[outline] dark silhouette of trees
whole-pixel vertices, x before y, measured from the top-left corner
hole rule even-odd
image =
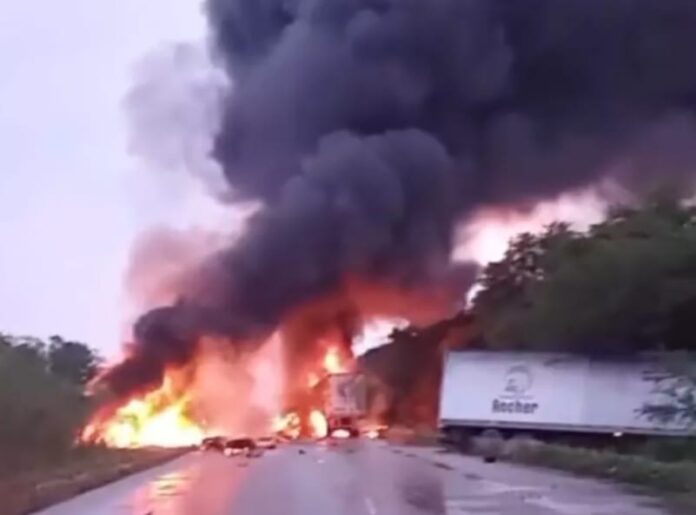
[[[84,393],[84,385],[95,373],[99,360],[98,356],[84,344],[53,337],[48,344],[37,338],[0,335],[0,411],[2,418],[0,425],[0,475],[60,457],[72,448],[88,413],[89,401]]]

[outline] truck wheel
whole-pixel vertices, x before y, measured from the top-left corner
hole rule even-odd
[[[503,448],[505,441],[502,433],[496,429],[485,429],[477,439],[477,445],[480,455],[484,458],[484,462],[489,463],[495,462],[502,454]]]

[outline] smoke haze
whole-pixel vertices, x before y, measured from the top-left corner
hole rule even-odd
[[[343,291],[348,276],[405,290],[466,283],[472,270],[452,267],[451,258],[455,226],[480,208],[534,203],[609,178],[637,191],[665,178],[688,178],[695,163],[696,3],[686,0],[207,0],[214,59],[226,72],[234,88],[221,98],[219,129],[210,147],[225,176],[233,202],[257,201],[263,204],[240,241],[208,258],[196,271],[194,284],[175,304],[146,313],[135,326],[135,348],[129,359],[105,377],[118,390],[127,392],[159,379],[163,363],[187,361],[203,334],[221,334],[247,346],[273,331],[291,311],[317,298]]]

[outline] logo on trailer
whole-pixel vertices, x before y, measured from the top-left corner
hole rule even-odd
[[[516,365],[507,370],[505,377],[505,386],[504,391],[507,396],[518,398],[522,398],[532,387],[534,380],[532,373],[526,365]]]
[[[493,400],[491,408],[493,413],[514,414],[534,414],[538,408],[538,403],[533,401],[533,397],[530,393],[534,383],[534,377],[532,372],[527,365],[516,365],[509,368],[504,375],[503,385],[503,393],[497,398]]]

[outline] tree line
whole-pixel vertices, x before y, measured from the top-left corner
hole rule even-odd
[[[84,392],[84,386],[96,375],[100,362],[99,356],[85,344],[54,336],[45,341],[32,337],[22,337],[0,334],[0,472],[11,472],[18,469],[30,467],[38,462],[59,458],[73,447],[80,428],[84,423],[89,411],[89,401]]]
[[[696,350],[696,208],[671,199],[658,199],[639,206],[613,208],[606,219],[584,231],[576,231],[562,223],[552,224],[539,234],[523,234],[512,240],[503,259],[485,267],[480,282],[480,288],[472,309],[483,343],[492,348],[571,351],[589,353],[631,353],[641,351]]]
[[[696,351],[696,207],[668,195],[659,195],[637,204],[614,206],[602,222],[581,231],[561,222],[553,223],[538,233],[523,233],[512,239],[502,259],[487,265],[480,273],[475,298],[469,307],[455,318],[427,328],[410,328],[394,332],[391,339],[395,345],[373,351],[362,361],[384,379],[401,400],[400,405],[410,405],[410,395],[399,393],[422,383],[418,379],[437,375],[425,367],[434,362],[423,357],[448,347],[508,350],[552,351],[621,356],[647,351],[680,353]],[[683,418],[696,422],[696,368],[687,360],[676,360],[673,377],[661,385],[674,400],[670,405],[650,407],[650,415],[660,419]],[[444,334],[436,329],[444,324],[449,328]],[[430,388],[430,398],[437,394]]]

